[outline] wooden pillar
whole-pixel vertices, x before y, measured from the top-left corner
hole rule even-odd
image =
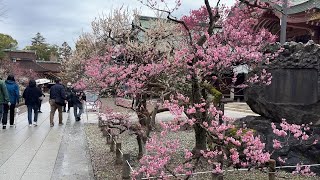
[[[121,147],[121,143],[116,143],[116,159],[115,164],[117,165],[122,163],[122,156]]]
[[[114,137],[113,135],[111,139],[110,152],[114,152],[115,150],[115,142]]]
[[[269,176],[269,180],[275,180],[275,173],[276,161],[272,159],[270,159],[269,162],[269,174],[268,172]]]
[[[131,171],[129,164],[127,163],[130,162],[130,154],[123,154],[123,161],[122,174],[122,178],[123,180],[127,180],[130,179],[130,175]]]

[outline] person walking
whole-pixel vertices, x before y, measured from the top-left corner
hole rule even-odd
[[[0,120],[2,120],[3,112],[3,105],[7,103],[10,103],[10,101],[7,89],[4,81],[0,79]],[[3,129],[5,129],[5,126],[3,126]]]
[[[36,81],[34,80],[30,80],[29,83],[28,87],[24,90],[23,95],[24,100],[25,98],[25,103],[27,107],[28,116],[28,120],[29,126],[32,126],[32,109],[34,112],[34,126],[37,126],[37,120],[38,116],[39,104],[40,103],[39,99],[42,95],[41,91],[40,90],[36,85]]]
[[[68,82],[67,85],[66,92],[67,98],[68,104],[67,102],[68,108],[67,112],[69,113],[70,112],[70,108],[74,106],[73,105],[71,98],[72,92],[72,86],[71,82]]]
[[[51,87],[50,90],[50,94],[49,101],[51,109],[50,114],[50,127],[53,127],[54,125],[54,120],[53,122],[55,112],[58,108],[59,118],[59,125],[63,125],[62,118],[62,107],[65,103],[66,97],[65,92],[65,88],[60,83],[60,79],[56,79],[56,84]]]
[[[66,110],[67,102],[68,101],[65,101],[62,107],[62,112],[68,112]],[[63,87],[65,91],[66,92],[66,88],[64,84],[61,84]],[[67,94],[66,94],[66,98],[67,98]]]
[[[81,90],[75,90],[75,88],[72,92],[71,96],[71,100],[73,105],[74,112],[74,116],[76,121],[80,121],[81,119],[81,115],[83,112],[83,104],[85,100],[86,102],[86,97],[85,93]]]
[[[17,83],[16,84],[15,79],[13,75],[9,75],[7,78],[6,82],[5,80],[5,85],[6,85],[10,101],[10,103],[6,104],[4,104],[3,109],[4,112],[3,115],[2,121],[3,129],[6,129],[8,114],[10,110],[10,127],[13,127],[14,125],[15,110],[16,104],[19,104],[19,98],[20,96],[19,91],[19,87]]]
[[[43,92],[43,85],[41,84],[39,85],[38,86],[38,87],[40,90],[42,94],[42,95],[39,99],[39,108],[38,113],[42,113],[41,108],[42,102],[45,96]]]

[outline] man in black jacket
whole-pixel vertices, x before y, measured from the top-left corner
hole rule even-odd
[[[74,116],[76,121],[80,121],[81,119],[81,115],[83,112],[83,104],[85,100],[86,102],[86,97],[85,93],[81,90],[77,90],[73,89],[71,94],[71,101],[73,105],[74,112]],[[79,108],[79,112],[78,110]]]
[[[65,89],[60,83],[60,79],[57,79],[56,82],[57,83],[50,88],[50,93],[49,102],[51,107],[50,116],[50,126],[53,127],[54,125],[54,120],[53,122],[55,112],[58,108],[59,118],[59,125],[63,125],[62,118],[62,107],[65,102],[66,98]]]

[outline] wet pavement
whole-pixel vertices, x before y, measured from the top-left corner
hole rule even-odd
[[[64,125],[58,126],[58,113],[55,114],[55,126],[51,128],[49,122],[49,115],[50,109],[48,101],[42,104],[41,109],[43,113],[39,113],[37,127],[28,127],[27,116],[25,105],[18,108],[21,109],[19,116],[16,119],[16,127],[7,127],[7,129],[0,129],[0,180],[61,180],[59,179],[71,180],[75,179],[80,180],[88,180],[93,179],[93,173],[84,127],[84,123],[97,123],[97,112],[83,113],[81,122],[75,122],[73,115],[73,109],[71,108],[70,113],[63,113],[63,119]],[[246,109],[239,113],[240,107],[246,107],[242,104],[237,104],[226,108],[226,113],[237,118],[248,115],[254,115]],[[168,112],[157,114],[156,121],[170,121],[174,117]],[[132,112],[128,112],[133,120],[137,119],[136,115]],[[106,100],[108,106],[114,105],[114,102]]]
[[[42,113],[39,113],[37,127],[29,127],[28,125],[26,112],[21,113],[16,119],[16,127],[8,127],[0,130],[0,179],[7,180],[57,180],[61,179],[70,180],[77,179],[84,180],[93,179],[93,174],[90,157],[87,145],[86,137],[83,129],[85,123],[96,122],[97,120],[95,113],[90,113],[87,120],[86,114],[82,114],[82,120],[78,122],[75,121],[73,115],[73,110],[71,107],[70,115],[67,113],[63,113],[63,119],[64,125],[58,127],[58,113],[56,112],[54,120],[55,122],[55,126],[51,128],[49,122],[49,114],[50,110],[49,103],[47,102],[42,105]]]

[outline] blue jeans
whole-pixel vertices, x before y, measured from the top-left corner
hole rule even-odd
[[[77,118],[80,118],[82,113],[83,113],[83,104],[73,104],[74,112],[74,116],[77,121]],[[79,108],[79,113],[78,111]]]
[[[0,103],[0,122],[2,122],[3,112],[4,112],[4,108],[3,104]]]
[[[32,124],[32,109],[34,112],[34,122],[37,122],[38,114],[39,107],[36,105],[27,105],[28,115],[28,120],[29,124]]]

